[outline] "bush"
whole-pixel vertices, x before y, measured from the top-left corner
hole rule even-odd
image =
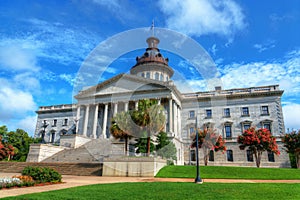
[[[294,154],[290,153],[289,154],[290,161],[291,167],[292,168],[297,168],[296,158]]]
[[[45,182],[61,182],[61,174],[60,174],[56,171],[53,169],[46,167],[34,167],[28,166],[23,169],[22,174],[23,175],[31,176],[36,182],[44,183]]]

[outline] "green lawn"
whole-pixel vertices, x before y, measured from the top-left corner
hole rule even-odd
[[[300,199],[300,184],[256,183],[242,183],[238,184],[224,183],[204,183],[200,185],[192,183],[173,183],[155,182],[153,183],[126,183],[104,184],[92,185],[54,191],[32,194],[24,195],[16,197],[6,198],[4,199],[39,199],[43,200],[64,199],[103,199],[107,200],[112,199],[120,199],[124,200],[128,199],[132,200],[137,199],[141,199],[146,200],[153,199],[157,200],[162,199],[173,199],[171,200],[180,199],[232,199],[273,199],[281,199],[290,200]]]
[[[259,179],[282,180],[286,179],[287,180],[291,180],[300,179],[300,169],[278,168],[267,168],[233,167],[209,166],[200,166],[200,174],[201,178],[208,178],[217,179],[221,178],[230,179]],[[167,166],[160,170],[156,177],[192,178],[195,178],[196,174],[196,166]]]

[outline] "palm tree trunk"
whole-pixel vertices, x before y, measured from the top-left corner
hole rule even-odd
[[[126,134],[125,139],[125,155],[128,156],[128,137]]]
[[[150,137],[151,136],[147,137],[147,155],[149,158],[150,154]]]
[[[256,150],[255,148],[254,153],[256,162],[256,166],[259,168],[261,163],[261,159],[262,151]]]

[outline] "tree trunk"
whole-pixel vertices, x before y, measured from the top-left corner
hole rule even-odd
[[[150,154],[150,137],[147,137],[147,155],[149,158]]]
[[[207,149],[203,147],[204,159],[204,165],[207,166],[208,162],[208,150]]]
[[[295,153],[296,162],[297,164],[297,168],[300,169],[300,152],[296,152],[298,153]]]
[[[125,136],[125,155],[128,156],[128,138],[129,137]]]
[[[258,150],[255,149],[254,152],[256,162],[256,166],[259,168],[261,163],[261,159],[262,151]]]

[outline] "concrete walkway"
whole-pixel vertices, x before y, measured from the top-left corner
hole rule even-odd
[[[63,179],[61,180],[65,183],[43,186],[29,187],[9,189],[0,190],[0,198],[21,195],[26,194],[43,192],[48,191],[74,187],[79,186],[95,184],[113,183],[128,182],[194,182],[194,179],[186,178],[162,178],[140,177],[112,177],[90,176],[81,176],[63,175]],[[278,183],[300,183],[300,180],[248,180],[226,179],[205,179],[202,181],[207,182],[230,183],[265,183],[269,182]],[[20,175],[15,173],[0,173],[0,178],[5,177],[11,177],[14,175]]]

